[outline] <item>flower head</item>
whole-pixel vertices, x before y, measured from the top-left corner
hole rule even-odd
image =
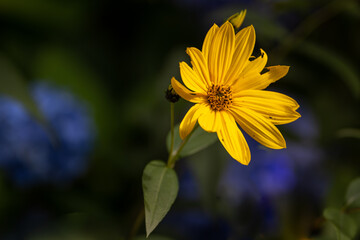
[[[217,132],[218,137],[224,147],[231,156],[241,163],[247,165],[250,161],[250,151],[247,143],[238,125],[249,135],[264,146],[275,149],[285,148],[286,144],[282,135],[275,125],[290,123],[301,116],[295,111],[299,106],[295,100],[283,94],[263,90],[270,84],[285,76],[289,70],[289,66],[274,66],[265,68],[267,61],[267,54],[261,49],[261,55],[256,58],[251,56],[255,42],[255,31],[252,25],[247,27],[235,34],[233,25],[227,21],[220,27],[215,24],[207,33],[201,51],[195,47],[188,48],[186,52],[190,56],[192,67],[184,62],[180,62],[180,71],[184,86],[172,77],[171,83],[176,92],[185,100],[195,103],[186,114],[180,125],[180,136],[183,140],[193,129],[197,122],[206,132]],[[266,72],[262,74],[264,67]]]

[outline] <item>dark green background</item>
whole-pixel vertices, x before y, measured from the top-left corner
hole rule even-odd
[[[141,178],[143,167],[152,159],[167,159],[165,140],[169,127],[169,105],[163,96],[172,76],[179,78],[178,62],[189,60],[185,52],[186,47],[201,47],[204,36],[213,23],[221,24],[227,17],[246,8],[248,13],[243,26],[254,25],[257,35],[255,55],[260,47],[268,53],[270,65],[291,65],[290,71],[285,78],[276,83],[276,89],[291,96],[309,108],[314,113],[319,124],[320,135],[316,142],[325,151],[324,168],[331,178],[330,189],[323,206],[341,207],[346,187],[350,180],[360,175],[359,160],[359,108],[360,86],[359,74],[360,52],[360,3],[354,0],[336,1],[317,0],[313,1],[186,1],[137,0],[133,1],[37,0],[0,0],[0,91],[22,100],[36,115],[36,109],[26,97],[26,86],[33,81],[42,80],[53,82],[70,90],[89,104],[93,111],[97,127],[97,139],[95,148],[90,158],[88,171],[70,184],[58,187],[44,185],[20,189],[0,173],[0,236],[8,236],[12,232],[23,232],[27,239],[125,239],[142,203]],[[50,219],[45,223],[30,228],[20,225],[21,219],[31,211],[44,212]],[[312,234],[309,229],[297,229],[296,225],[289,225],[278,235],[284,237],[287,231],[296,239]],[[176,122],[180,121],[190,105],[183,100],[176,104]],[[209,177],[215,181],[219,168],[213,167]],[[218,166],[223,159],[209,160],[208,165]],[[223,158],[229,158],[224,150],[216,144]],[[164,229],[158,232],[178,239]],[[209,200],[214,197],[209,190],[205,198]],[[144,226],[140,226],[139,234],[144,234]],[[199,202],[195,205],[202,209],[205,205]],[[286,137],[286,129],[280,128]],[[313,215],[321,215],[321,210]]]

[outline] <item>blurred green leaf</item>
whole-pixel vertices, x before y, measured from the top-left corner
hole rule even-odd
[[[357,178],[351,182],[347,190],[345,198],[346,200],[346,207],[360,207],[360,178]]]
[[[166,166],[165,162],[157,160],[149,162],[145,168],[143,173],[142,182],[144,198],[145,212],[145,220],[147,237],[151,233],[162,220],[170,209],[176,198],[178,193],[178,187],[179,189],[177,174],[173,169]]]
[[[223,199],[218,195],[219,185],[219,179],[221,178],[224,169],[229,159],[229,155],[220,143],[221,142],[217,142],[211,147],[204,151],[198,153],[189,157],[189,161],[185,162],[189,165],[199,187],[199,191],[202,203],[205,208],[209,211],[215,214],[219,212],[228,216],[234,213],[232,208],[226,202],[221,206],[220,201]]]
[[[0,55],[0,83],[1,87],[0,90],[0,94],[7,95],[21,102],[22,104],[33,117],[39,122],[45,126],[49,129],[46,123],[46,121],[43,115],[39,110],[34,100],[31,95],[27,84],[25,80],[22,76],[12,64],[5,58]]]
[[[75,94],[85,101],[89,103],[93,112],[97,128],[97,135],[99,145],[103,152],[110,153],[112,152],[113,145],[107,141],[114,132],[117,122],[113,121],[114,111],[111,107],[112,105],[105,87],[95,71],[91,68],[83,58],[68,49],[55,46],[44,46],[37,54],[33,61],[33,75],[37,78],[52,82],[60,86],[64,86],[70,89]]]
[[[183,149],[180,154],[181,157],[185,157],[191,155],[192,155],[202,150],[216,142],[217,138],[217,134],[215,133],[209,133],[205,131],[200,127],[199,127],[195,129],[190,138]],[[181,145],[182,141],[179,134],[179,124],[177,124],[174,128],[174,150],[176,151],[179,147]],[[167,136],[166,143],[168,151],[170,150],[170,131]]]
[[[360,18],[360,5],[358,1],[356,0],[350,0],[348,1],[343,1],[342,3],[347,12],[351,16],[353,16],[357,18]]]
[[[321,236],[319,237],[311,238],[311,240],[330,240],[334,238],[328,239],[330,238],[326,236],[326,237]]]
[[[248,11],[246,16],[245,23],[250,23],[248,24],[244,24],[245,27],[251,23],[255,27],[257,35],[257,41],[260,41],[266,43],[266,41],[272,40],[276,40],[280,41],[284,39],[288,33],[287,32],[286,28],[285,28],[274,19],[258,12],[254,11]]]
[[[70,240],[96,240],[96,238],[88,236],[84,236],[84,235],[77,233],[62,234],[60,237],[58,233],[53,233],[55,234],[46,234],[48,235],[42,234],[44,235],[40,236],[31,237],[30,240],[61,240],[65,239]]]
[[[337,136],[341,138],[355,138],[360,139],[360,129],[352,128],[343,128],[345,129],[341,129],[337,132]]]
[[[82,23],[85,16],[85,11],[86,7],[82,5],[77,1],[65,1],[67,2],[59,1],[35,0],[30,1],[24,0],[0,0],[0,13],[3,17],[7,17],[11,19],[16,19],[28,24],[34,24],[39,26],[52,27],[67,29],[71,28],[75,29],[79,27]]]
[[[299,52],[303,53],[307,55],[312,59],[314,59],[324,64],[331,70],[338,74],[339,78],[343,80],[347,85],[349,89],[355,97],[360,97],[360,80],[359,76],[356,71],[348,61],[335,53],[329,49],[326,49],[325,47],[309,42],[305,41],[297,48]]]
[[[334,225],[337,231],[338,240],[343,240],[352,239],[355,237],[357,230],[357,226],[355,222],[352,218],[341,211],[342,210],[332,208],[329,208],[325,209],[323,214],[325,218],[326,219]]]

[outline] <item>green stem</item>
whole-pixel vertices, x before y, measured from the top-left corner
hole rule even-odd
[[[134,222],[129,235],[127,239],[129,240],[133,240],[137,233],[139,228],[143,222],[144,220],[145,215],[144,206],[142,206],[142,208]],[[170,104],[170,130],[171,134],[170,145],[170,150],[168,162],[172,161],[171,160],[171,153],[173,152],[174,142],[174,104],[172,101]]]
[[[135,237],[140,227],[144,220],[145,214],[144,206],[143,205],[135,220],[132,227],[129,235],[127,239],[129,240],[133,240]]]
[[[360,212],[360,208],[358,207],[354,207],[352,208],[347,205],[343,206],[345,207],[342,207],[341,211],[344,213],[350,214],[355,213],[356,213]]]
[[[174,103],[171,102],[170,105],[170,132],[171,136],[170,141],[170,148],[169,152],[168,163],[170,162],[173,150],[174,144]]]
[[[175,153],[174,154],[172,150],[169,154],[169,158],[167,166],[170,168],[174,168],[176,162],[179,156],[179,155],[192,135],[195,130],[198,126],[196,124],[194,128],[182,142],[178,149],[177,149]]]

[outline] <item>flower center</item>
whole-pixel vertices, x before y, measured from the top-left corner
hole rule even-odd
[[[229,106],[232,102],[232,92],[230,88],[231,87],[225,87],[221,85],[213,85],[208,89],[207,94],[207,98],[208,102],[213,110],[222,111],[220,110],[228,109]]]

